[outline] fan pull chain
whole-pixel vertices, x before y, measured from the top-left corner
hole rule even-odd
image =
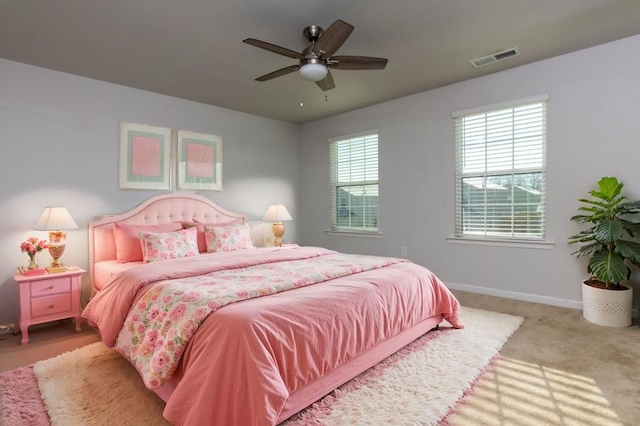
[[[301,77],[300,80],[300,107],[302,107],[304,106],[303,99],[303,82]]]

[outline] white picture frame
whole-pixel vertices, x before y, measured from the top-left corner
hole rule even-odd
[[[213,190],[222,191],[223,166],[222,149],[223,142],[220,136],[183,130],[178,130],[178,155],[177,153],[178,180],[177,186],[181,189]]]
[[[121,122],[119,128],[119,189],[150,189],[163,190],[171,188],[172,128],[167,128],[133,123]]]

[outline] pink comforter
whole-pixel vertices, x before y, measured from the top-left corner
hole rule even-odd
[[[172,379],[159,394],[167,401],[164,416],[176,425],[272,425],[276,423],[289,395],[313,383],[335,368],[372,349],[388,338],[434,315],[443,315],[454,327],[461,327],[457,319],[459,303],[429,270],[411,263],[405,262],[300,288],[225,306],[209,316],[191,340]],[[131,308],[155,283],[224,270],[239,269],[254,265],[328,255],[335,252],[318,248],[275,248],[207,255],[148,264],[130,270],[118,276],[90,301],[82,316],[97,326],[105,343],[112,347]]]

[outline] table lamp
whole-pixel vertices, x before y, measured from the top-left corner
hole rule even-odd
[[[285,228],[283,222],[284,221],[292,220],[292,218],[285,206],[280,204],[281,205],[271,205],[268,209],[263,217],[263,220],[268,221],[273,221],[272,230],[275,239],[273,244],[276,246],[281,246],[282,237],[285,232]]]
[[[36,230],[45,231],[49,231],[49,252],[53,260],[50,266],[45,268],[48,273],[53,273],[64,272],[68,269],[58,260],[64,252],[66,245],[66,233],[62,230],[78,229],[77,225],[65,207],[45,207],[41,215],[34,228]]]

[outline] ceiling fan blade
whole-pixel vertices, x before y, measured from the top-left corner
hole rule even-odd
[[[341,20],[336,20],[320,37],[313,47],[311,51],[319,57],[328,58],[339,49],[349,36],[355,27]]]
[[[344,70],[372,70],[383,69],[387,66],[388,59],[384,58],[357,56],[334,56],[330,58],[328,65],[330,68]]]
[[[262,49],[285,56],[295,59],[302,60],[305,58],[304,55],[289,49],[282,47],[266,42],[251,38],[243,40],[243,42]]]
[[[332,89],[335,88],[335,85],[331,72],[328,70],[327,76],[322,80],[318,81],[316,81],[317,86],[323,91],[327,91]]]
[[[298,70],[301,67],[298,65],[294,65],[287,67],[283,68],[262,76],[255,79],[257,81],[265,81],[273,79],[293,72]]]

